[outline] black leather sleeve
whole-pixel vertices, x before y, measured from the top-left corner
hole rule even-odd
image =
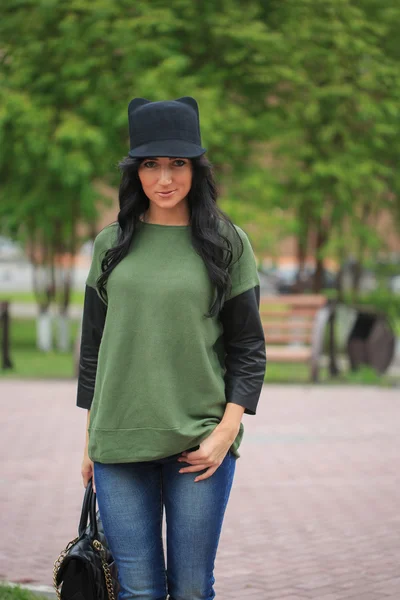
[[[223,325],[223,331],[225,354],[225,387],[226,401],[235,403],[245,407],[245,414],[255,415],[264,379],[266,367],[266,357],[265,338],[259,312],[260,298],[260,287],[256,286],[226,301],[220,313],[220,319]]]
[[[94,392],[97,368],[97,364],[99,348],[103,332],[107,309],[107,305],[101,300],[94,288],[86,285],[82,321],[82,327],[80,351],[77,394],[76,406],[83,408],[90,409],[92,403]]]

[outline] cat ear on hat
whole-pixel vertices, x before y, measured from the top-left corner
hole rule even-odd
[[[128,106],[128,115],[130,114],[139,107],[146,104],[150,103],[151,101],[144,98],[138,97],[137,98],[133,98],[130,102]]]
[[[184,96],[186,97],[182,97],[175,100],[178,102],[180,102],[186,104],[190,106],[196,111],[197,115],[199,115],[199,111],[197,102],[194,98],[189,96]]]

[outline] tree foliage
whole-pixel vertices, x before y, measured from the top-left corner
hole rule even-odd
[[[399,51],[397,32],[400,10],[395,0],[384,3],[373,0],[300,0],[272,1],[206,0],[142,1],[114,0],[3,0],[0,9],[0,218],[10,231],[20,232],[49,246],[52,257],[68,249],[73,255],[78,244],[77,223],[94,221],[99,193],[96,181],[116,186],[119,180],[117,162],[128,150],[127,106],[131,97],[140,96],[155,100],[191,95],[199,100],[203,142],[216,169],[223,193],[222,205],[251,228],[259,250],[272,250],[281,235],[296,234],[301,262],[308,250],[316,254],[321,273],[323,256],[328,252],[343,256],[351,250],[361,256],[367,247],[378,248],[385,242],[374,233],[374,219],[384,207],[400,222],[397,158],[399,151]]]

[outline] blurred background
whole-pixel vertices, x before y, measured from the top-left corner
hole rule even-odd
[[[77,481],[70,498],[77,508],[80,502],[79,461],[84,442],[83,414],[75,415],[74,401],[84,288],[95,235],[118,216],[118,161],[128,153],[127,106],[132,97],[141,96],[153,101],[191,95],[199,102],[203,144],[208,150],[220,191],[220,206],[249,236],[257,258],[262,296],[260,309],[265,327],[268,361],[265,385],[322,381],[330,386],[340,383],[393,389],[400,383],[400,43],[399,39],[400,5],[397,0],[219,0],[135,0],[1,0],[0,13],[0,388],[3,392],[3,436],[25,420],[26,407],[10,420],[9,398],[35,397],[50,420],[46,403],[63,384],[64,410],[56,415],[61,421],[70,410],[72,423],[83,421],[70,480]],[[79,508],[49,550],[48,560],[67,542]],[[13,523],[21,518],[4,487],[3,497]],[[10,481],[20,467],[7,460],[2,481]],[[19,571],[4,566],[0,577],[17,577]],[[32,381],[50,383],[45,395]],[[328,423],[327,429],[340,422],[340,410]],[[364,387],[355,387],[357,401],[364,397]],[[49,581],[36,573],[31,581]],[[37,466],[48,450],[41,449]]]
[[[13,367],[1,376],[70,376],[73,371],[73,352],[83,300],[84,281],[89,266],[93,239],[100,229],[117,218],[119,172],[116,164],[128,151],[127,104],[134,95],[156,100],[193,94],[200,104],[203,142],[213,163],[221,194],[220,205],[249,235],[257,257],[263,294],[318,293],[351,305],[365,304],[390,316],[393,330],[399,335],[400,303],[400,212],[399,185],[400,45],[398,41],[399,3],[370,0],[304,1],[196,2],[185,0],[141,2],[71,1],[51,0],[31,2],[3,0],[0,10],[0,280],[1,300],[9,301],[10,339]]]

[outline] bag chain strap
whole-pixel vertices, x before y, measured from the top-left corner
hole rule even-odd
[[[58,600],[61,600],[61,596],[57,582],[57,575],[60,567],[68,551],[73,544],[75,544],[79,537],[74,538],[76,539],[70,541],[65,548],[60,554],[54,563],[53,572],[53,583]]]
[[[112,582],[112,576],[107,562],[105,559],[105,552],[104,548],[101,543],[95,539],[92,543],[93,547],[99,552],[101,559],[104,572],[107,589],[108,595],[109,600],[115,600]]]
[[[105,552],[104,548],[101,543],[97,540],[93,540],[92,545],[100,555],[103,569],[104,573],[108,596],[108,600],[115,600],[115,598],[112,581],[112,576],[107,562],[105,559]],[[53,583],[57,596],[57,600],[62,600],[58,584],[57,583],[57,574],[62,563],[67,553],[71,546],[77,542],[80,536],[69,542],[65,548],[60,554],[54,563],[53,572]]]

